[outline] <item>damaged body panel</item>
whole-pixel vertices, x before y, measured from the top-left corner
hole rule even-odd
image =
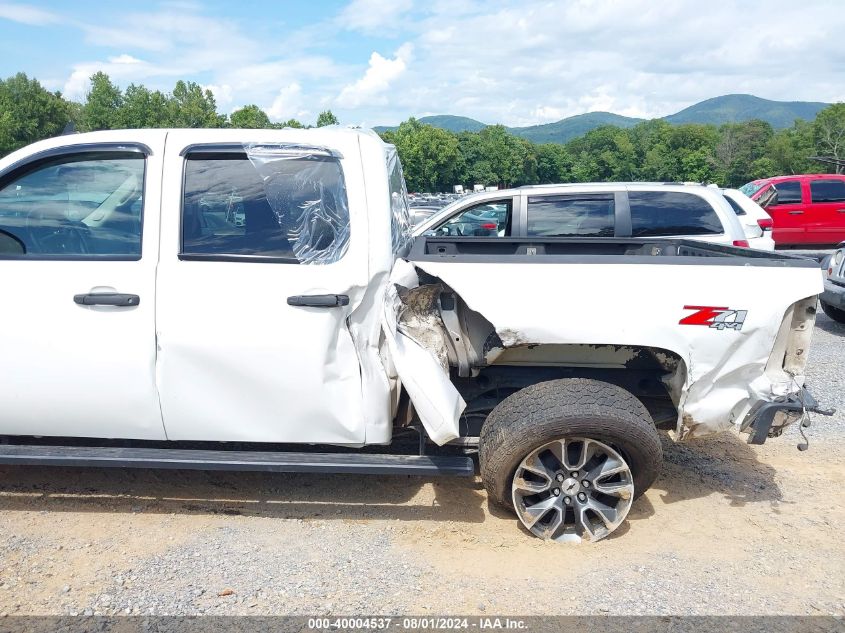
[[[492,331],[463,332],[466,338],[489,340],[495,335],[496,345],[487,347],[475,367],[491,365],[626,368],[639,350],[646,349],[666,369],[660,377],[677,410],[676,435],[683,440],[740,426],[755,404],[795,396],[804,384],[803,367],[814,318],[815,297],[822,285],[801,266],[775,265],[752,259],[742,261],[741,251],[729,256],[706,258],[678,255],[669,261],[661,255],[628,258],[611,255],[531,257],[485,254],[476,243],[471,254],[450,253],[441,255],[420,238],[410,258],[418,269],[435,278],[472,312],[491,324]],[[495,279],[494,286],[478,283],[478,279]]]

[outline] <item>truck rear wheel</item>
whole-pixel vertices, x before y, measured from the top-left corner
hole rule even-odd
[[[832,319],[840,323],[845,323],[845,311],[830,305],[820,300],[820,304],[825,314]]]
[[[615,385],[588,379],[560,379],[536,384],[521,390],[502,401],[489,415],[480,432],[479,453],[482,479],[490,499],[514,510],[525,527],[539,538],[560,541],[600,540],[614,531],[624,521],[634,499],[644,493],[659,474],[662,458],[660,438],[646,408],[633,394]]]

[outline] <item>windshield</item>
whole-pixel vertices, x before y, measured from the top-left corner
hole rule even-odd
[[[738,188],[742,193],[749,197],[751,197],[758,191],[767,184],[764,182],[750,182]]]

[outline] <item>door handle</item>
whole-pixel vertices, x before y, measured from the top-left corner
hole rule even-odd
[[[345,306],[349,304],[349,297],[346,295],[327,294],[325,295],[305,295],[291,296],[287,298],[287,304],[292,306],[303,307],[334,307]]]
[[[140,305],[140,296],[133,294],[111,293],[89,293],[87,294],[80,294],[74,295],[74,301],[76,304],[88,306],[100,305],[120,307],[128,307]]]
[[[845,209],[838,209],[837,212],[840,213],[845,213]]]
[[[797,210],[793,211],[789,211],[788,214],[793,215],[799,215],[804,213],[804,211],[802,210]]]

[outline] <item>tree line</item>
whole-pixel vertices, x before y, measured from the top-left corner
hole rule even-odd
[[[657,118],[628,128],[602,126],[564,144],[535,144],[512,134],[502,125],[493,125],[476,132],[456,133],[426,125],[412,117],[381,137],[396,145],[403,164],[409,191],[449,191],[454,184],[511,186],[558,182],[623,181],[679,181],[712,182],[735,187],[753,179],[782,174],[845,171],[845,103],[836,103],[822,110],[813,121],[796,120],[791,128],[776,130],[761,119],[721,125],[686,124],[672,125]],[[311,127],[295,119],[274,124],[260,107],[250,104],[227,115],[218,113],[213,93],[193,82],[178,81],[170,94],[133,84],[122,90],[102,72],[93,75],[84,103],[69,101],[21,73],[0,82],[0,156],[40,139],[60,134],[70,126],[79,131],[126,128],[193,127],[271,128]],[[339,123],[329,109],[318,116],[316,127]],[[839,165],[815,160],[819,156],[840,161]]]

